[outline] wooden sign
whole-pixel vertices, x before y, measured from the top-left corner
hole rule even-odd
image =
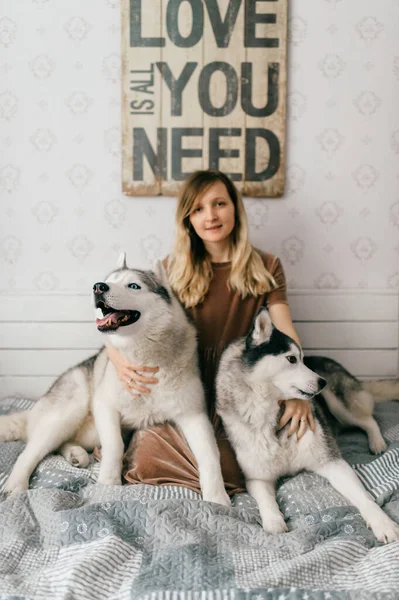
[[[128,195],[176,195],[183,179],[198,169],[219,168],[229,175],[243,194],[251,196],[280,196],[284,189],[284,159],[285,141],[287,0],[122,0],[122,100],[123,192]]]

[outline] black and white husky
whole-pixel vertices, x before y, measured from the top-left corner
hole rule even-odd
[[[324,477],[352,504],[357,507],[379,541],[390,542],[399,540],[399,528],[372,499],[348,464],[343,460],[329,425],[329,410],[340,422],[358,426],[367,432],[371,450],[378,453],[387,448],[373,415],[374,399],[366,388],[370,388],[380,400],[399,393],[399,382],[362,384],[335,361],[319,357],[311,357],[303,362],[302,351],[294,341],[274,327],[266,309],[261,309],[248,336],[232,342],[222,353],[216,383],[217,411],[223,420],[226,431],[246,479],[247,491],[257,500],[264,529],[271,534],[288,530],[275,498],[275,482],[282,475],[293,475],[304,469],[315,472]],[[315,433],[309,429],[298,442],[294,436],[288,437],[287,426],[276,433],[280,412],[279,400],[294,397],[310,401],[315,421]],[[322,390],[328,409],[323,409],[323,402],[310,400]]]
[[[182,431],[198,462],[203,499],[230,506],[230,501],[225,491],[221,472],[219,453],[211,424],[207,416],[203,389],[200,378],[197,357],[196,331],[170,287],[162,263],[158,262],[154,272],[127,268],[124,253],[120,258],[116,269],[104,281],[95,284],[93,290],[97,327],[104,335],[105,345],[118,348],[125,357],[137,364],[159,367],[158,384],[151,386],[151,393],[133,397],[118,378],[115,368],[109,360],[105,347],[96,355],[64,373],[30,411],[0,417],[0,441],[25,440],[27,444],[17,461],[5,485],[6,494],[28,489],[29,477],[40,460],[49,453],[57,450],[75,466],[86,466],[89,460],[87,451],[101,444],[102,458],[98,482],[104,484],[120,484],[124,448],[121,431],[144,428],[168,421],[175,423]]]

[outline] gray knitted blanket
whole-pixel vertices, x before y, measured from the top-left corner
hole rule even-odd
[[[94,461],[85,469],[75,469],[59,456],[48,456],[38,467],[32,477],[30,491],[0,501],[0,599],[17,600],[106,600],[264,600],[319,599],[399,599],[399,542],[384,546],[377,542],[357,512],[325,480],[313,474],[305,473],[279,481],[277,497],[290,529],[289,533],[273,536],[267,535],[259,524],[259,515],[253,500],[246,494],[236,495],[231,508],[203,502],[198,495],[184,488],[141,485],[117,487],[97,485],[98,464]],[[353,429],[342,433],[339,441],[345,458],[350,462],[365,486],[392,518],[399,522],[399,403],[390,402],[378,406],[377,417],[390,448],[383,456],[376,458],[369,453],[365,434]],[[22,447],[21,442],[0,443],[0,491]],[[0,414],[29,408],[31,401],[10,399],[0,403]]]

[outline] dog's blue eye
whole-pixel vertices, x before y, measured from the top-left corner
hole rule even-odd
[[[289,363],[293,364],[297,363],[297,359],[296,356],[292,355],[286,357]]]
[[[137,284],[136,283],[132,283],[127,286],[131,289],[136,289],[134,290],[141,289],[141,287]]]

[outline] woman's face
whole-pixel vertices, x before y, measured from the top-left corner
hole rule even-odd
[[[215,244],[226,241],[229,237],[235,226],[235,208],[225,186],[222,182],[217,182],[210,187],[195,201],[189,218],[192,226],[199,237],[203,240],[204,244]]]

